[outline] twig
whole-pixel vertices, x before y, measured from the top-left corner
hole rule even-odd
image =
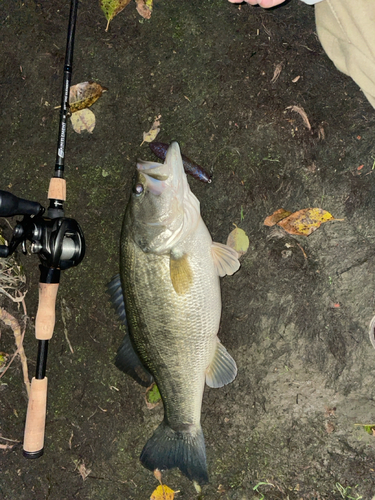
[[[62,319],[64,327],[64,334],[69,347],[72,354],[74,353],[74,351],[68,336],[67,319],[71,319],[71,314],[68,308],[64,299],[62,299],[61,302],[61,309]]]
[[[305,125],[308,130],[311,130],[311,126],[306,113],[302,107],[296,106],[289,106],[285,109],[290,109],[290,110],[298,113],[302,118]]]
[[[19,440],[9,439],[11,438],[6,438],[0,435],[0,439],[11,442],[17,443],[21,442]]]
[[[23,341],[26,328],[25,326],[21,334],[21,329],[19,324],[17,320],[9,313],[4,309],[0,307],[0,319],[8,326],[10,326],[13,331],[15,337],[15,341],[17,348],[10,361],[0,375],[1,379],[11,365],[17,354],[19,354],[23,373],[24,381],[26,388],[28,396],[30,392],[30,383],[28,375],[27,359],[24,350],[23,345]],[[23,302],[24,311],[26,311],[26,307],[24,301]]]
[[[16,444],[0,444],[0,449],[3,450],[13,449],[14,446],[16,446]]]

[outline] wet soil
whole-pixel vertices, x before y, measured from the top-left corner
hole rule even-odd
[[[0,497],[7,500],[116,499],[148,499],[158,482],[137,460],[143,445],[162,418],[163,408],[147,409],[142,388],[116,369],[112,361],[123,334],[106,295],[106,284],[117,271],[120,227],[130,189],[136,158],[155,159],[141,138],[158,114],[162,114],[161,142],[178,141],[184,153],[213,173],[213,183],[207,186],[191,178],[191,188],[200,200],[203,217],[215,240],[224,243],[235,222],[250,236],[250,248],[237,275],[222,279],[223,314],[219,337],[238,363],[238,378],[226,388],[205,390],[202,423],[206,439],[210,485],[203,487],[201,499],[371,499],[375,491],[375,439],[357,424],[375,424],[375,353],[368,339],[368,325],[375,310],[375,258],[374,111],[352,79],[338,72],[325,54],[316,36],[313,9],[295,0],[269,11],[247,5],[235,6],[224,0],[156,1],[151,20],[141,20],[132,3],[112,22],[108,33],[97,1],[81,0],[76,35],[73,84],[93,79],[110,89],[93,107],[97,122],[93,135],[75,133],[69,125],[66,161],[67,198],[66,215],[77,219],[86,233],[87,254],[81,266],[63,273],[57,303],[56,329],[50,344],[48,363],[49,390],[44,456],[31,462],[22,457],[22,444],[1,452]],[[3,0],[0,5],[1,33],[1,153],[0,188],[44,204],[55,161],[59,113],[54,109],[60,102],[69,2],[58,0]],[[18,357],[0,381],[1,435],[22,442],[27,400]],[[309,207],[324,208],[340,220],[327,223],[309,237],[290,237],[263,225],[264,218],[280,207],[293,211]],[[24,344],[31,376],[35,368],[37,344],[33,334],[39,274],[37,256],[19,256],[28,278],[26,302],[29,319]],[[164,480],[183,499],[197,498],[192,484],[177,471],[166,472]],[[1,351],[14,353],[14,341],[11,329],[1,323]],[[3,298],[2,306],[22,321],[22,310]],[[287,107],[302,106],[312,127],[308,130],[300,115]],[[79,473],[81,464],[91,471],[85,481]],[[276,66],[282,65],[279,79],[272,81]]]

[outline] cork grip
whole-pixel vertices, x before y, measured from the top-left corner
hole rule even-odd
[[[64,201],[66,200],[66,183],[65,179],[61,178],[53,177],[50,181],[49,189],[48,194],[48,199],[54,199]]]
[[[34,377],[31,383],[30,395],[27,412],[23,448],[25,454],[35,454],[38,456],[43,453],[45,425],[46,412],[47,390],[47,376],[39,380]]]
[[[35,335],[38,340],[48,340],[52,338],[55,324],[55,310],[56,298],[59,284],[43,283],[39,283],[39,303],[35,323]]]

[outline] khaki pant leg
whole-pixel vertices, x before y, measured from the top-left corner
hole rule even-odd
[[[315,5],[315,12],[317,32],[324,50],[339,70],[353,78],[362,90],[373,107],[375,107],[375,0],[324,0]]]

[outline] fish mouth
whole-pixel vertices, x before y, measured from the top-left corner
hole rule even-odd
[[[164,164],[140,160],[137,163],[137,172],[145,177],[147,187],[151,193],[157,196],[161,195],[167,187],[172,188],[177,193],[181,188],[181,184],[180,179],[183,177],[184,171],[179,147],[177,142],[172,142],[168,149]]]

